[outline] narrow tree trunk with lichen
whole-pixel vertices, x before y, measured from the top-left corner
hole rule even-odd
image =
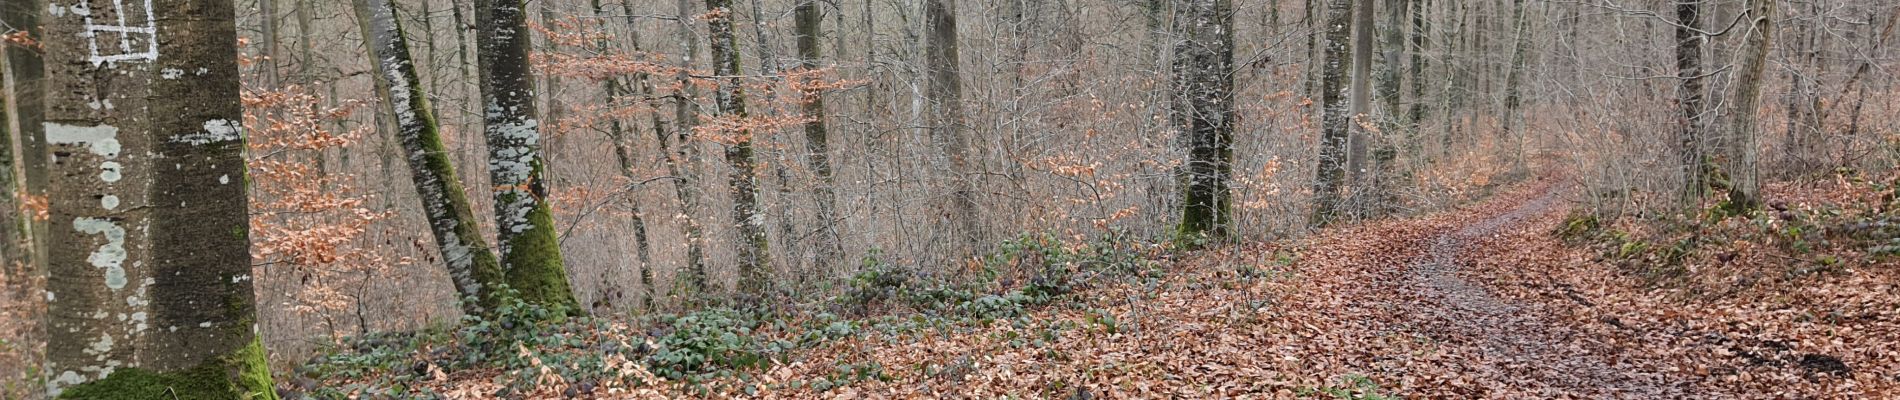
[[[425,217],[453,283],[460,296],[474,301],[463,303],[464,311],[471,314],[480,314],[500,304],[497,289],[506,280],[496,257],[482,237],[466,194],[442,141],[437,119],[419,80],[400,21],[396,17],[391,0],[353,0],[352,4],[374,65],[377,91],[381,94],[388,111],[396,116],[396,135],[405,156],[412,181],[422,204]]]
[[[644,292],[639,303],[642,310],[651,311],[654,306],[654,297],[651,249],[645,217],[645,212],[639,199],[639,178],[635,172],[636,164],[631,141],[620,118],[612,118],[609,123],[609,136],[612,141],[621,174],[632,185],[625,194],[634,236],[639,281]],[[609,77],[601,83],[606,104],[619,105],[622,87],[618,77]],[[600,19],[608,16],[602,0],[591,0],[593,14]],[[637,26],[630,24],[629,36],[625,39],[636,49],[640,48]],[[597,50],[602,54],[607,54],[611,49],[610,42],[604,38],[596,41]],[[646,78],[643,74],[637,78],[644,87]],[[632,9],[627,9],[627,15],[633,15]]]
[[[540,154],[542,136],[536,114],[535,96],[529,59],[530,36],[526,27],[525,0],[477,0],[475,8],[478,68],[491,180],[493,186],[501,264],[509,286],[527,302],[566,309],[571,313],[583,312],[574,298],[562,259],[548,200],[548,188],[544,179],[545,163]]]
[[[698,121],[697,85],[683,72],[675,77],[678,90],[668,95],[674,102],[674,120],[670,134],[656,112],[653,121],[658,142],[675,185],[676,196],[680,202],[682,230],[687,239],[687,267],[679,272],[673,290],[673,295],[697,302],[709,286],[703,229],[695,215],[700,206],[701,193],[698,184],[700,158],[699,147],[692,132]],[[699,56],[697,40],[689,18],[675,20],[679,27],[677,41],[680,48],[679,66],[682,71],[691,71]],[[695,15],[694,2],[690,0],[676,0],[677,15]],[[652,95],[656,92],[648,81],[642,79],[642,90]],[[635,27],[633,13],[629,10],[628,24]],[[623,6],[632,9],[631,4],[623,1]]]
[[[1230,0],[1191,0],[1178,5],[1176,21],[1182,21],[1180,33],[1183,39],[1174,48],[1173,66],[1175,99],[1170,117],[1174,126],[1186,139],[1188,158],[1181,171],[1183,199],[1182,216],[1176,231],[1176,243],[1193,246],[1201,239],[1219,239],[1229,235],[1232,216],[1231,180],[1233,157],[1233,126],[1235,118],[1233,99],[1233,32]]]
[[[734,132],[722,132],[725,158],[731,169],[728,176],[730,194],[734,204],[732,212],[733,224],[738,237],[737,254],[739,280],[737,290],[743,296],[762,296],[768,288],[771,263],[765,225],[765,216],[759,205],[757,181],[757,168],[750,128],[741,128]],[[731,0],[707,0],[711,58],[718,85],[715,95],[715,102],[720,115],[744,124],[747,114],[736,34],[733,29]]]
[[[1729,133],[1722,136],[1722,172],[1728,179],[1726,187],[1729,191],[1728,208],[1737,213],[1752,210],[1758,207],[1760,201],[1757,162],[1758,155],[1757,142],[1760,130],[1756,116],[1760,103],[1761,81],[1772,43],[1775,24],[1776,0],[1748,0],[1746,4],[1747,19],[1751,22],[1744,28],[1745,38],[1731,102]]]
[[[47,389],[50,396],[68,398],[275,399],[275,394],[256,330],[250,263],[242,111],[240,104],[235,9],[229,1],[154,0],[151,7],[120,7],[95,3],[83,13],[57,8],[45,15],[42,41],[47,87],[43,130],[51,160],[51,233],[57,237],[49,248]],[[110,36],[96,33],[107,23],[124,32]]]
[[[966,135],[963,109],[955,0],[925,0],[923,17],[925,25],[924,50],[927,77],[925,98],[929,104],[925,121],[931,139],[939,153],[949,164],[945,172],[949,175],[951,191],[947,197],[951,203],[947,208],[945,226],[957,227],[956,235],[963,246],[960,252],[969,253],[980,251],[984,237],[976,203],[974,186],[967,175],[971,172],[971,153]]]
[[[835,179],[830,159],[830,151],[824,97],[819,91],[809,90],[802,93],[801,109],[808,120],[803,125],[807,152],[806,163],[819,181],[812,187],[818,223],[814,245],[817,250],[815,270],[826,273],[833,273],[831,264],[844,255],[836,224],[840,221],[836,209]],[[799,0],[794,11],[796,39],[796,45],[802,68],[808,71],[820,69],[822,54],[820,43],[822,13],[817,0]]]
[[[1675,36],[1678,85],[1678,105],[1681,125],[1677,134],[1677,143],[1684,180],[1680,200],[1684,207],[1692,207],[1701,201],[1708,188],[1708,172],[1703,130],[1705,125],[1703,103],[1702,41],[1700,9],[1702,0],[1676,0],[1675,8],[1676,20]]]
[[[1338,217],[1342,192],[1346,178],[1351,117],[1346,102],[1346,76],[1353,0],[1330,0],[1327,6],[1325,44],[1320,87],[1322,118],[1315,188],[1315,209],[1310,221],[1313,226],[1324,226]]]

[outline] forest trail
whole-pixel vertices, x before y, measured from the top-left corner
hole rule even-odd
[[[1562,323],[1546,319],[1535,305],[1521,304],[1494,296],[1486,283],[1468,280],[1461,273],[1461,260],[1467,243],[1495,238],[1501,229],[1524,222],[1527,218],[1554,212],[1562,189],[1550,188],[1540,196],[1508,212],[1441,235],[1431,242],[1424,258],[1411,266],[1409,283],[1417,295],[1404,312],[1421,331],[1438,338],[1459,338],[1477,345],[1482,375],[1494,380],[1518,379],[1534,386],[1519,388],[1544,397],[1637,398],[1672,398],[1684,396],[1683,388],[1671,384],[1663,375],[1633,371],[1616,363],[1617,355],[1588,351],[1592,343],[1603,339],[1583,337]],[[1547,265],[1522,265],[1522,269],[1553,268]]]
[[[1374,220],[1326,229],[1298,242],[1252,244],[1197,253],[1163,263],[1168,272],[1157,281],[1108,283],[1079,293],[1083,305],[1036,309],[1022,319],[951,334],[913,334],[846,340],[765,373],[768,382],[823,375],[834,365],[879,364],[890,372],[887,380],[862,381],[823,395],[795,390],[775,392],[767,397],[799,398],[831,395],[988,397],[1032,393],[1051,398],[1316,398],[1374,394],[1421,398],[1674,398],[1695,392],[1667,373],[1666,361],[1615,346],[1616,338],[1601,337],[1560,318],[1545,318],[1544,306],[1496,295],[1486,277],[1463,266],[1485,244],[1545,235],[1568,206],[1550,179],[1500,189],[1487,199],[1451,210],[1416,217]],[[1563,268],[1553,264],[1517,266],[1526,270]]]

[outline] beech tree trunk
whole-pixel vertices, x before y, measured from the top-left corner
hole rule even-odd
[[[1704,123],[1702,61],[1702,46],[1701,0],[1676,0],[1675,9],[1677,26],[1675,30],[1676,48],[1676,62],[1678,70],[1678,106],[1681,119],[1677,139],[1678,148],[1684,179],[1681,200],[1685,206],[1694,206],[1706,193],[1708,181],[1703,136]]]
[[[256,335],[249,234],[234,6],[229,0],[92,2],[84,14],[68,8],[45,8],[42,42],[47,86],[43,132],[51,157],[51,239],[48,287],[47,391],[50,396],[80,399],[99,398],[275,399],[264,351]]]
[[[700,154],[692,132],[698,118],[698,104],[690,99],[698,98],[697,87],[687,75],[676,76],[680,92],[672,93],[675,109],[672,135],[666,133],[656,115],[655,129],[662,152],[668,154],[666,165],[674,179],[677,196],[681,204],[683,230],[687,238],[688,266],[678,276],[678,284],[674,286],[675,295],[695,301],[708,288],[708,274],[704,249],[705,241],[702,227],[694,216],[699,207],[701,195],[698,184]],[[678,44],[681,50],[680,67],[690,71],[699,57],[697,41],[689,19],[678,19]],[[696,14],[691,0],[676,0],[678,15],[687,16]],[[676,150],[670,145],[678,145]]]
[[[563,263],[547,198],[548,190],[544,177],[545,163],[540,155],[541,137],[528,54],[531,42],[525,19],[525,0],[477,0],[475,9],[478,67],[491,181],[493,186],[500,256],[508,284],[527,302],[566,309],[573,314],[583,312],[574,298]]]
[[[1371,138],[1365,127],[1371,123],[1372,101],[1371,79],[1374,54],[1374,30],[1375,0],[1361,0],[1362,3],[1354,5],[1352,26],[1352,65],[1349,134],[1349,151],[1347,161],[1348,180],[1351,185],[1363,189],[1364,176],[1368,167],[1367,154]],[[1361,209],[1360,205],[1366,202],[1364,190],[1353,190],[1350,209],[1355,212]]]
[[[8,168],[0,172],[7,174],[16,197],[0,201],[4,203],[17,201],[20,195],[42,199],[46,194],[48,179],[46,148],[43,134],[45,71],[41,53],[21,46],[0,45],[0,100],[5,104],[0,109],[0,130],[7,134],[0,140],[7,141],[12,153]],[[18,265],[0,266],[4,268],[20,267],[15,276],[37,276],[44,270],[48,221],[17,214],[17,239],[23,240],[13,254]],[[0,6],[0,22],[25,31],[30,37],[37,38],[44,36],[39,20],[46,9],[46,2],[38,0],[22,0]]]
[[[396,138],[404,152],[411,178],[422,204],[425,217],[447,270],[460,296],[473,301],[463,304],[464,312],[480,314],[500,304],[497,289],[506,279],[498,260],[481,235],[465,191],[444,147],[435,113],[419,80],[401,23],[396,17],[391,0],[354,0],[353,4],[376,72],[377,87],[389,112],[396,117]]]
[[[1521,88],[1527,62],[1530,31],[1528,17],[1523,0],[1513,0],[1513,39],[1511,57],[1506,76],[1504,91],[1504,111],[1499,117],[1502,125],[1502,134],[1514,143],[1515,147],[1509,155],[1514,170],[1523,171],[1523,153],[1526,140],[1524,132],[1519,132],[1518,122],[1520,117],[1522,98]]]
[[[1177,130],[1185,136],[1189,158],[1181,170],[1183,183],[1183,211],[1176,235],[1176,243],[1191,244],[1198,237],[1221,239],[1230,234],[1232,215],[1232,196],[1230,187],[1232,178],[1234,105],[1233,86],[1233,46],[1232,13],[1230,0],[1189,0],[1178,8],[1183,40],[1176,43],[1173,68],[1176,97],[1171,118]]]
[[[966,135],[962,98],[956,5],[955,0],[924,0],[924,56],[926,60],[926,87],[927,115],[925,121],[932,141],[943,158],[948,162],[947,172],[950,177],[949,208],[943,216],[948,219],[945,226],[957,227],[956,237],[964,244],[961,252],[967,254],[976,252],[983,247],[984,234],[976,205],[974,186],[968,175],[971,171],[971,153]]]
[[[803,126],[806,142],[806,163],[820,182],[812,188],[818,222],[814,246],[817,250],[815,269],[829,274],[834,273],[832,263],[844,255],[837,227],[840,218],[836,211],[835,179],[830,159],[830,151],[824,97],[822,93],[817,91],[802,92],[801,110],[809,120]],[[799,0],[794,10],[795,40],[801,68],[815,70],[821,67],[822,52],[820,48],[821,36],[822,12],[818,0]]]
[[[725,142],[725,158],[731,169],[728,178],[730,194],[734,203],[732,213],[733,223],[738,236],[737,256],[739,277],[738,292],[746,296],[762,295],[769,287],[770,261],[769,244],[765,228],[766,218],[760,207],[757,183],[757,169],[750,128],[742,128],[738,131],[720,133],[729,137]],[[736,37],[732,24],[731,0],[708,0],[707,5],[711,17],[707,20],[711,39],[711,56],[719,86],[714,97],[720,115],[745,123],[747,115]]]
[[[1760,103],[1760,84],[1773,40],[1776,0],[1747,0],[1745,11],[1750,22],[1745,28],[1745,41],[1731,99],[1732,108],[1729,134],[1723,137],[1723,172],[1728,177],[1728,206],[1732,211],[1741,212],[1757,208],[1760,202],[1757,163],[1758,155],[1757,144],[1760,130],[1757,119],[1757,113]]]
[[[1330,0],[1327,7],[1324,57],[1320,85],[1322,117],[1317,177],[1315,188],[1315,210],[1310,222],[1316,226],[1322,226],[1333,221],[1339,212],[1341,196],[1346,176],[1351,117],[1346,102],[1346,76],[1353,0]]]

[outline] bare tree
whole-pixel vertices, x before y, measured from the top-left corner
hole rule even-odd
[[[461,296],[476,301],[463,304],[465,312],[478,315],[500,304],[497,289],[505,280],[505,276],[496,257],[480,234],[468,198],[443,144],[434,110],[418,78],[401,22],[396,18],[391,0],[354,0],[352,4],[358,18],[376,72],[377,86],[389,111],[395,116],[396,134],[431,232],[454,285]]]
[[[43,133],[50,147],[52,234],[47,294],[49,301],[47,388],[53,398],[183,398],[206,399],[275,398],[263,349],[255,333],[246,186],[234,8],[229,1],[155,0],[144,6],[93,3],[84,12],[48,7],[43,45],[47,85],[66,89],[46,93]],[[101,29],[117,31],[118,43],[109,43]]]
[[[819,180],[811,190],[816,204],[818,225],[814,230],[817,252],[815,269],[832,274],[832,263],[844,255],[837,227],[840,217],[836,210],[836,185],[831,160],[825,101],[823,94],[816,90],[808,90],[802,93],[801,109],[808,121],[803,125],[806,142],[806,163]],[[822,64],[821,34],[822,14],[818,0],[798,0],[794,12],[797,51],[800,59],[800,67],[809,71],[819,69]]]
[[[509,286],[530,303],[564,308],[573,313],[583,312],[573,295],[564,266],[547,197],[544,162],[540,155],[541,127],[536,117],[535,95],[528,55],[531,42],[525,19],[525,0],[476,0],[475,7],[481,96],[489,158],[489,169],[494,196],[500,257]]]
[[[725,158],[731,169],[728,178],[730,194],[734,203],[732,212],[733,224],[739,236],[738,249],[739,293],[748,296],[763,295],[768,288],[771,264],[768,238],[765,230],[766,218],[760,207],[758,194],[757,167],[753,146],[752,132],[750,128],[741,128],[735,132],[728,132],[730,139],[725,141]],[[739,60],[740,56],[732,21],[734,11],[731,6],[731,0],[708,0],[708,25],[711,36],[711,57],[718,82],[718,88],[715,93],[715,103],[720,114],[744,125],[748,116]]]
[[[1322,117],[1317,177],[1315,185],[1315,210],[1311,220],[1314,226],[1324,225],[1336,218],[1340,210],[1340,199],[1349,167],[1348,158],[1350,115],[1346,106],[1345,77],[1353,0],[1330,0],[1326,12],[1325,46],[1320,86]]]
[[[1731,101],[1729,133],[1722,136],[1723,173],[1728,179],[1728,208],[1737,212],[1751,210],[1759,206],[1760,201],[1757,163],[1758,155],[1757,143],[1760,132],[1757,117],[1760,101],[1761,81],[1769,51],[1773,43],[1773,32],[1775,28],[1776,0],[1747,0],[1746,12],[1750,22],[1745,33],[1739,68],[1735,76]]]
[[[1702,34],[1701,11],[1702,0],[1675,0],[1675,22],[1676,58],[1678,85],[1678,107],[1681,118],[1677,138],[1677,142],[1684,179],[1681,197],[1684,205],[1692,205],[1702,198],[1707,188],[1707,170],[1702,132],[1704,127],[1702,53],[1702,44],[1705,38]]]
[[[949,162],[947,172],[951,175],[948,212],[942,215],[948,219],[947,224],[959,228],[956,234],[965,247],[961,251],[972,252],[981,248],[984,237],[975,197],[975,185],[970,179],[972,155],[965,127],[958,41],[956,0],[924,0],[924,57],[926,61],[926,99],[928,106],[926,122],[930,137],[942,157]]]
[[[1232,176],[1234,107],[1233,102],[1233,36],[1231,3],[1227,0],[1189,0],[1178,6],[1177,11],[1184,40],[1176,42],[1173,67],[1175,99],[1171,120],[1188,145],[1188,159],[1181,171],[1183,202],[1182,214],[1176,233],[1176,243],[1192,243],[1182,240],[1200,237],[1221,238],[1228,237],[1232,218],[1232,195],[1230,187]]]

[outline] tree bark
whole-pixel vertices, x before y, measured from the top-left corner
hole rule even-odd
[[[1372,137],[1365,127],[1371,123],[1372,101],[1371,79],[1374,54],[1374,21],[1376,0],[1362,0],[1360,4],[1355,5],[1352,26],[1353,31],[1351,92],[1349,138],[1349,152],[1347,158],[1348,184],[1364,189],[1362,184],[1368,167],[1367,153]],[[1357,201],[1350,201],[1352,212],[1357,212],[1365,201],[1365,191],[1354,189],[1352,195]]]
[[[1684,207],[1693,207],[1706,193],[1708,181],[1703,135],[1704,121],[1703,97],[1702,46],[1701,0],[1676,0],[1675,7],[1676,19],[1675,38],[1677,42],[1676,61],[1678,72],[1678,105],[1680,118],[1677,143],[1684,180],[1680,201]]]
[[[1513,27],[1514,36],[1510,63],[1507,73],[1504,91],[1504,110],[1500,117],[1503,134],[1516,145],[1509,157],[1515,171],[1521,171],[1525,168],[1522,163],[1526,138],[1524,133],[1518,131],[1522,99],[1521,87],[1526,69],[1530,30],[1524,0],[1513,0]]]
[[[583,313],[572,294],[547,200],[548,190],[544,177],[546,164],[540,155],[541,127],[536,117],[535,95],[528,55],[531,42],[525,19],[525,0],[477,0],[475,8],[478,71],[484,115],[485,134],[489,153],[489,168],[494,197],[501,262],[509,284],[526,302],[565,309],[571,313]]]
[[[1425,85],[1425,72],[1429,63],[1424,54],[1429,45],[1429,27],[1426,16],[1428,0],[1410,0],[1411,10],[1410,90],[1413,102],[1410,106],[1406,123],[1414,136],[1408,143],[1409,152],[1423,156],[1418,150],[1420,144],[1417,135],[1426,116]]]
[[[84,14],[54,7],[45,15],[43,43],[47,87],[43,128],[51,157],[51,231],[58,239],[50,241],[47,387],[49,396],[73,398],[186,398],[201,399],[276,398],[261,345],[256,336],[241,120],[235,11],[230,1],[155,0],[150,2],[94,3]]]
[[[1730,134],[1725,136],[1721,147],[1723,151],[1723,172],[1728,177],[1728,206],[1731,211],[1743,212],[1757,208],[1760,200],[1757,164],[1758,157],[1757,142],[1760,130],[1757,119],[1761,90],[1760,83],[1773,40],[1776,0],[1748,0],[1746,4],[1750,24],[1747,29],[1731,101]]]
[[[730,194],[734,203],[732,214],[735,230],[738,234],[738,268],[739,274],[738,293],[747,296],[763,295],[769,288],[770,262],[769,244],[765,229],[765,216],[760,208],[757,183],[757,169],[750,128],[742,128],[738,131],[721,133],[732,136],[725,144],[725,158],[731,169],[728,176]],[[707,21],[711,37],[710,51],[719,86],[714,95],[719,114],[743,123],[748,116],[746,108],[736,37],[732,24],[731,0],[708,0],[707,5],[710,16]]]
[[[1315,186],[1315,211],[1310,221],[1313,226],[1323,226],[1331,222],[1338,216],[1341,192],[1346,178],[1350,123],[1351,118],[1347,107],[1345,77],[1353,4],[1353,0],[1330,0],[1327,9],[1324,60],[1321,77],[1321,87],[1322,129],[1318,154],[1318,175]]]
[[[469,200],[441,139],[438,121],[418,78],[401,22],[396,18],[391,0],[353,0],[353,5],[374,65],[377,87],[389,112],[395,115],[396,135],[404,153],[412,181],[422,204],[425,217],[447,270],[460,296],[474,301],[463,304],[464,312],[481,314],[500,304],[497,289],[506,280],[499,261],[480,234]]]
[[[1231,182],[1233,155],[1232,145],[1234,120],[1232,7],[1229,0],[1191,0],[1180,6],[1177,20],[1186,22],[1182,26],[1183,40],[1176,44],[1173,68],[1176,97],[1171,118],[1176,128],[1186,139],[1189,158],[1182,169],[1183,212],[1176,234],[1176,243],[1194,244],[1198,238],[1222,239],[1230,235],[1232,214]]]
[[[812,189],[818,222],[815,247],[818,251],[814,268],[829,274],[834,273],[832,264],[844,255],[837,225],[840,219],[836,210],[835,178],[831,161],[824,97],[823,93],[813,90],[802,92],[801,110],[809,120],[803,126],[806,142],[806,163],[820,181]],[[822,64],[821,35],[822,13],[818,0],[798,0],[794,13],[797,50],[802,68],[808,71],[819,69]]]
[[[951,189],[946,225],[958,227],[957,237],[963,244],[962,253],[972,254],[981,250],[985,235],[978,214],[974,186],[969,177],[971,170],[971,153],[966,135],[962,98],[956,5],[955,0],[925,0],[924,7],[925,36],[924,41],[927,80],[926,95],[928,113],[926,121],[930,137],[941,156],[948,161],[949,185]]]

